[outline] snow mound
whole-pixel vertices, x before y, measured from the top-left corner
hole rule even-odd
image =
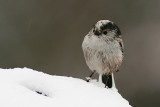
[[[41,72],[26,68],[16,68],[14,69],[0,69],[0,107],[131,107],[128,102],[128,101],[123,98],[122,97],[117,91],[116,89],[107,89],[96,84],[99,84],[94,82],[87,83],[87,82],[83,80],[70,77],[56,76],[49,75]]]

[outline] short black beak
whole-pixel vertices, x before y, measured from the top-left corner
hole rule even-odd
[[[99,36],[101,33],[99,31],[95,30],[93,31],[95,35]]]

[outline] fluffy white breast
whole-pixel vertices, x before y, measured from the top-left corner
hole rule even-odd
[[[109,66],[108,68],[107,65],[108,65],[106,62],[105,66],[102,61],[105,56],[105,60],[111,65],[115,66],[117,64],[122,62],[122,60],[123,56],[121,51],[120,48],[118,41],[110,37],[105,37],[107,36],[102,37],[94,36],[95,35],[89,36],[91,35],[86,35],[82,44],[82,47],[86,58],[86,62],[89,67],[92,71],[95,70],[99,73],[102,74],[110,72]],[[102,68],[104,65],[105,69],[103,70]]]

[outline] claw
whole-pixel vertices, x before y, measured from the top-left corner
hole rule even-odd
[[[90,77],[86,77],[86,81],[88,82],[92,79]]]

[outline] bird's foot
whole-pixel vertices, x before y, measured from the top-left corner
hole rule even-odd
[[[86,81],[88,82],[92,79],[90,77],[86,77]]]

